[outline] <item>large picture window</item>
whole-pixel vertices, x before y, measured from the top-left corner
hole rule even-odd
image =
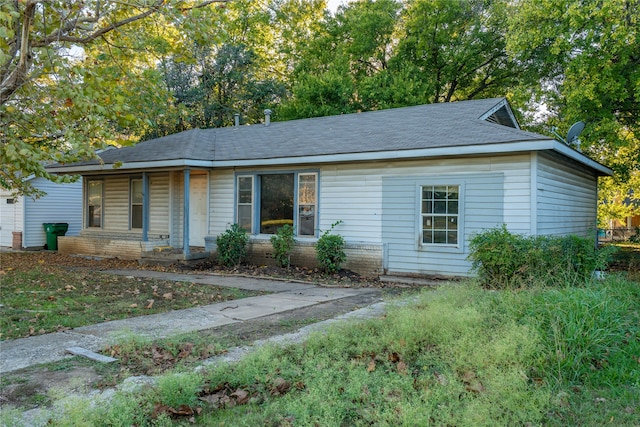
[[[130,185],[130,221],[132,229],[139,229],[143,228],[143,190],[142,179],[132,179]]]
[[[102,227],[103,197],[103,180],[87,180],[87,227],[91,228],[95,227],[97,228]]]
[[[458,245],[459,237],[459,186],[455,185],[441,186],[421,186],[421,243],[427,245]]]
[[[236,179],[237,222],[242,228],[252,233],[275,234],[279,228],[286,224],[293,226],[298,236],[315,236],[317,216],[317,173],[269,173],[267,174],[241,175]]]

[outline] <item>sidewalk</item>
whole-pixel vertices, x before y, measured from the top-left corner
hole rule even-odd
[[[261,317],[338,300],[376,291],[368,288],[337,288],[315,286],[311,284],[231,276],[200,274],[181,274],[151,271],[131,270],[110,270],[103,273],[140,277],[156,277],[164,280],[183,281],[249,290],[265,290],[272,294],[241,299],[188,309],[107,322],[99,324],[76,328],[72,330],[13,340],[0,342],[0,375],[39,364],[57,361],[73,356],[65,350],[71,347],[79,347],[96,352],[108,344],[114,335],[120,332],[129,332],[136,335],[154,338],[161,338],[181,333],[191,332],[230,325]]]

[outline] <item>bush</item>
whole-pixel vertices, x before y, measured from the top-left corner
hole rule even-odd
[[[473,261],[472,267],[485,287],[496,289],[524,287],[535,284],[548,285],[561,285],[583,284],[589,281],[594,271],[606,268],[615,249],[609,246],[598,251],[593,240],[576,236],[528,236],[512,234],[503,225],[474,235],[471,240],[469,259]]]
[[[292,226],[288,224],[285,224],[277,230],[277,234],[271,237],[271,243],[273,247],[275,259],[280,267],[289,267],[291,254],[295,243],[294,230]]]
[[[223,233],[217,237],[217,259],[220,264],[230,267],[239,265],[242,260],[246,257],[247,251],[247,246],[249,238],[245,230],[241,228],[238,224],[234,224]]]
[[[338,225],[342,223],[342,220],[332,224],[330,229],[324,232],[315,245],[316,255],[317,259],[322,270],[330,274],[336,273],[340,268],[342,264],[346,261],[346,255],[344,251],[345,242],[342,236],[335,234],[331,234],[332,230]]]

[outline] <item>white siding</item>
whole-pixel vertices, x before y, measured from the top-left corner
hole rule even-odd
[[[504,177],[503,173],[488,172],[479,174],[449,174],[438,176],[385,177],[383,188],[384,211],[383,220],[383,239],[387,256],[385,266],[390,273],[413,273],[463,276],[468,274],[471,264],[467,259],[468,253],[468,241],[473,233],[500,225],[504,220]],[[458,246],[421,245],[419,240],[420,212],[419,195],[421,185],[460,185],[459,224],[459,242]]]
[[[82,185],[80,181],[67,184],[57,184],[43,178],[34,178],[30,183],[47,194],[35,200],[28,197],[14,197],[8,192],[1,192],[0,197],[0,246],[12,246],[12,231],[22,231],[22,246],[26,248],[34,248],[43,247],[46,242],[46,234],[43,227],[43,223],[68,223],[69,227],[66,235],[76,235],[80,232],[82,224]],[[15,204],[6,203],[8,198],[14,198]]]
[[[170,201],[169,192],[169,173],[151,174],[149,176],[149,217],[150,223],[149,230],[149,234],[155,234],[164,236],[170,234],[169,229],[169,205]]]
[[[597,177],[591,172],[577,164],[556,156],[545,154],[538,156],[537,179],[537,234],[558,235],[574,234],[586,237],[595,237],[596,229],[597,194]]]
[[[104,191],[103,204],[104,217],[103,220],[103,229],[106,231],[113,231],[124,232],[129,231],[129,185],[130,179],[128,175],[105,177],[103,191]]]
[[[230,169],[225,170],[214,170],[210,175],[210,224],[209,235],[213,236],[217,236],[224,232],[229,226],[235,222],[234,213],[234,203],[235,199],[234,194],[234,172]]]
[[[4,246],[8,247],[12,246],[13,232],[18,232],[23,231],[24,224],[23,221],[23,217],[24,197],[18,197],[14,196],[8,191],[0,190],[0,246]],[[9,199],[13,199],[13,203],[8,203]]]
[[[530,159],[528,154],[511,156],[496,156],[489,158],[463,158],[400,162],[372,163],[356,165],[348,164],[321,168],[320,187],[320,228],[325,231],[337,220],[345,221],[335,230],[341,233],[348,241],[356,243],[382,243],[382,180],[387,177],[419,176],[424,177],[444,177],[481,172],[498,172],[504,175],[504,206],[500,206],[502,218],[511,231],[527,233],[530,228]],[[484,204],[483,196],[480,192],[476,198],[475,194],[469,201],[472,207],[474,203]],[[477,219],[481,222],[486,222],[481,218]],[[389,207],[385,203],[384,210]]]

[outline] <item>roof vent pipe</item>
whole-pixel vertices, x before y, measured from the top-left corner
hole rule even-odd
[[[270,109],[266,109],[264,110],[265,118],[265,126],[269,126],[270,124],[270,117],[272,112]]]
[[[234,123],[235,127],[239,127],[240,118],[240,114],[238,113],[234,113]]]

